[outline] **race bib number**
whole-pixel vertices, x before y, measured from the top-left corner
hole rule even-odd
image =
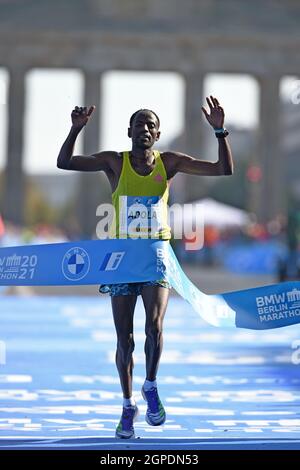
[[[119,227],[121,236],[135,236],[146,237],[159,233],[162,229],[162,199],[158,196],[120,196],[119,203],[119,208],[120,212],[119,217]]]

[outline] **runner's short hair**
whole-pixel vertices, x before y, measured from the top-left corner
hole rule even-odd
[[[135,113],[134,112],[130,118],[129,125],[131,127],[135,118],[136,117],[138,113],[143,112],[150,112],[155,115],[156,118],[158,123],[158,127],[160,127],[160,120],[158,116],[153,110],[147,109],[142,108],[142,109],[137,110]]]

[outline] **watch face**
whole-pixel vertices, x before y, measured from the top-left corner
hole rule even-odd
[[[215,133],[216,137],[221,138],[226,137],[229,133],[225,128],[223,132],[217,132]]]

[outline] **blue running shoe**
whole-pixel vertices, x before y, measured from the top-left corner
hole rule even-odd
[[[125,439],[135,438],[135,433],[133,425],[134,421],[138,418],[139,410],[138,412],[138,408],[135,404],[135,406],[123,407],[123,410],[121,418],[119,423],[116,429],[115,438]]]
[[[141,391],[142,395],[148,406],[145,418],[147,423],[152,426],[157,426],[161,425],[165,422],[166,418],[166,414],[163,406],[158,395],[157,389],[158,388],[154,387],[147,391],[143,387]]]

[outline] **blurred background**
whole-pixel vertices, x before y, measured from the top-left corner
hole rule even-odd
[[[185,272],[200,289],[207,293],[225,292],[299,278],[300,204],[300,34],[300,1],[293,0],[0,0],[0,237],[2,246],[95,238],[97,205],[111,200],[110,187],[104,174],[67,172],[55,168],[58,152],[70,129],[70,114],[75,105],[97,105],[93,117],[78,139],[75,152],[88,155],[103,149],[123,151],[130,148],[127,130],[130,114],[143,107],[151,108],[160,116],[162,136],[158,148],[182,151],[201,159],[212,161],[217,160],[217,141],[211,128],[203,118],[201,108],[207,95],[215,95],[224,107],[236,172],[230,177],[200,177],[178,174],[171,187],[170,204],[200,203],[205,217],[205,238],[202,250],[186,251],[185,240],[173,240],[173,245]],[[22,440],[21,447],[34,446],[33,439],[51,437],[49,446],[59,446],[58,439],[74,437],[72,448],[87,444],[90,437],[94,447],[101,437],[113,437],[120,414],[122,396],[115,366],[115,334],[109,296],[99,295],[97,286],[53,287],[21,287],[2,289],[0,323],[0,448],[5,446],[5,439]],[[299,447],[300,425],[299,404],[300,325],[266,331],[215,328],[206,323],[172,290],[164,334],[165,342],[159,378],[160,392],[168,412],[168,419],[163,428],[151,428],[142,420],[146,408],[139,391],[144,379],[144,312],[142,300],[138,299],[135,317],[135,365],[134,388],[142,416],[136,428],[138,437],[160,439],[205,438],[205,446],[225,446],[238,439],[242,448],[252,438],[257,449],[264,438],[278,448]]]
[[[110,187],[103,173],[88,174],[62,171],[56,168],[57,154],[71,126],[70,113],[75,105],[97,105],[93,118],[78,139],[75,152],[89,154],[105,149],[122,151],[130,148],[127,130],[130,115],[139,108],[148,107],[160,115],[162,136],[157,148],[183,151],[201,159],[213,161],[217,159],[217,142],[212,130],[203,118],[201,108],[207,95],[216,95],[225,109],[227,128],[235,162],[235,174],[230,177],[198,177],[178,174],[171,188],[170,203],[201,202],[206,215],[204,248],[195,252],[186,251],[184,241],[174,240],[174,248],[187,273],[208,293],[230,290],[289,279],[299,279],[300,203],[299,127],[300,123],[300,58],[299,37],[300,3],[296,0],[255,0],[251,2],[234,0],[190,0],[180,3],[169,0],[35,0],[0,0],[0,197],[2,220],[0,226],[1,244],[5,246],[27,243],[44,243],[95,237],[96,208],[100,203],[111,201]]]

